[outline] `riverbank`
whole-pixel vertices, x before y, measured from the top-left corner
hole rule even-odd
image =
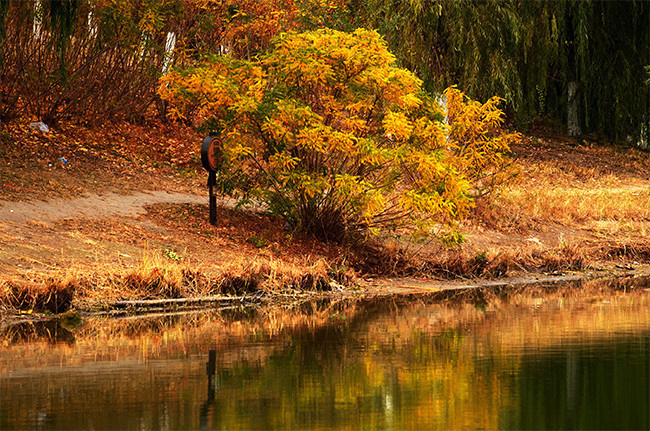
[[[326,291],[335,294],[396,290],[403,286],[421,285],[440,290],[451,284],[491,283],[520,278],[582,276],[595,273],[618,274],[644,273],[650,261],[650,155],[644,152],[583,139],[569,139],[538,127],[512,150],[521,168],[520,180],[489,205],[481,205],[460,226],[467,240],[458,248],[445,248],[435,243],[418,244],[388,239],[361,247],[329,245],[285,228],[284,222],[258,209],[235,209],[231,201],[221,200],[216,227],[209,224],[204,172],[199,168],[198,144],[202,136],[178,124],[156,123],[140,126],[121,124],[102,130],[63,125],[48,135],[30,130],[26,122],[3,125],[0,149],[0,303],[6,311],[59,313],[70,309],[93,311],[109,309],[114,302],[223,296],[286,295]]]

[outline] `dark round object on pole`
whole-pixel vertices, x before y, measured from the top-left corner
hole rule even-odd
[[[221,140],[216,136],[208,136],[203,139],[201,151],[201,159],[202,165],[208,172],[209,203],[209,221],[211,225],[216,225],[217,215],[216,197],[214,191],[214,187],[216,184],[216,177],[221,168],[223,157]]]
[[[201,158],[202,166],[209,172],[217,172],[220,170],[223,159],[222,146],[222,142],[218,136],[208,136],[203,139],[201,151]]]

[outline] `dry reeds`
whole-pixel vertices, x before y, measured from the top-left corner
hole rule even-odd
[[[85,269],[71,268],[50,274],[47,278],[0,284],[0,303],[8,309],[42,311],[60,313],[74,306],[83,309],[105,308],[118,301],[185,298],[199,298],[214,295],[229,295],[238,296],[250,294],[261,290],[268,291],[328,291],[343,284],[353,283],[351,271],[332,267],[322,260],[305,267],[297,267],[278,260],[254,260],[250,262],[234,262],[224,267],[209,267],[207,271],[184,261],[168,259],[164,254],[148,251],[141,256],[136,266],[116,271],[112,265],[94,267],[92,273]]]
[[[9,282],[0,283],[0,302],[6,309],[13,309],[30,311],[46,311],[52,313],[60,313],[71,309],[75,291],[75,284],[70,281],[56,281],[52,279],[42,285],[20,284]]]
[[[556,247],[552,248],[524,246],[517,248],[499,248],[495,247],[479,251],[467,248],[446,249],[442,247],[434,248],[411,254],[403,248],[373,244],[359,249],[357,258],[354,262],[358,270],[367,274],[376,274],[386,276],[430,276],[448,279],[465,278],[496,278],[508,275],[513,271],[526,272],[548,272],[589,269],[594,266],[591,250],[583,248],[583,244],[574,244],[563,241]]]

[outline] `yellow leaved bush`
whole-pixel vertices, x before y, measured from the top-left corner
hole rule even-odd
[[[216,56],[191,68],[171,72],[162,79],[159,94],[172,105],[171,115],[194,121],[222,137],[224,161],[218,180],[224,192],[258,198],[293,225],[327,240],[340,241],[383,231],[440,232],[445,225],[450,229],[471,209],[473,197],[485,196],[512,176],[508,157],[509,145],[518,135],[502,132],[503,117],[496,98],[482,104],[469,100],[455,88],[447,89],[448,113],[423,91],[420,80],[408,71],[395,67],[395,57],[387,50],[386,43],[376,32],[363,29],[348,33],[324,29],[302,33],[284,33],[277,37],[266,54],[252,61],[245,61],[226,56]]]

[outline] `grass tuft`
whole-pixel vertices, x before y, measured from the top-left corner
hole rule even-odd
[[[2,305],[7,308],[24,311],[30,313],[37,312],[61,313],[71,309],[75,293],[74,283],[63,283],[52,280],[41,286],[29,284],[17,284],[9,282],[5,282],[1,287],[3,291],[2,296]]]

